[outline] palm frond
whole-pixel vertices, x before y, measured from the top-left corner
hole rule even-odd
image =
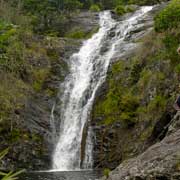
[[[9,149],[8,148],[6,149],[1,152],[0,153],[0,160],[8,153]]]
[[[17,180],[18,179],[18,175],[24,172],[26,170],[21,170],[19,171],[14,173],[13,171],[7,172],[9,173],[1,172],[0,171],[0,176],[2,176],[1,180]],[[1,152],[0,153],[0,160],[7,154],[9,149],[8,148],[6,149]]]

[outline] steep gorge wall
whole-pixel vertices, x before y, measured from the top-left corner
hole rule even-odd
[[[174,29],[163,34],[154,32],[153,30],[139,41],[143,44],[134,52],[133,56],[129,56],[122,57],[117,61],[113,63],[109,70],[106,81],[103,86],[99,91],[93,107],[92,118],[91,124],[94,131],[94,168],[106,168],[113,169],[117,167],[117,165],[126,160],[136,156],[144,152],[149,147],[165,138],[167,134],[170,124],[176,112],[173,107],[174,102],[178,94],[179,75],[176,69],[178,65],[180,58],[176,51],[179,44],[179,29]],[[169,40],[166,41],[168,36]],[[174,148],[179,148],[178,146]]]
[[[84,37],[76,37],[78,32],[83,32],[83,36],[87,36],[86,39],[93,34],[98,28],[98,13],[82,12],[71,19],[66,36],[71,36],[63,38],[31,34],[25,31],[21,33],[20,38],[17,33],[13,36],[17,38],[13,43],[19,45],[18,48],[22,43],[23,49],[20,49],[20,51],[24,55],[20,55],[24,58],[24,63],[26,66],[22,72],[17,72],[21,75],[14,75],[10,73],[5,69],[0,69],[1,78],[0,79],[2,83],[0,90],[1,96],[0,100],[1,104],[0,109],[0,117],[2,118],[0,132],[0,151],[9,148],[9,152],[2,161],[0,169],[18,169],[39,170],[51,168],[51,156],[55,144],[50,121],[51,112],[54,102],[60,103],[60,99],[58,98],[59,86],[60,84],[68,73],[68,59],[73,53],[78,51]],[[14,51],[14,59],[16,56],[19,51],[16,46],[17,51]],[[55,116],[59,119],[58,110],[55,110]],[[12,108],[5,109],[6,106]]]

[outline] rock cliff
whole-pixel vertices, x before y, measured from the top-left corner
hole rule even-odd
[[[111,173],[110,172],[109,178],[102,178],[103,180],[107,179],[108,180],[144,180],[165,179],[178,180],[180,177],[180,131],[178,125],[173,127],[178,129],[174,133],[171,128],[169,128],[169,132],[168,134],[162,141],[155,144],[149,148],[143,153],[135,158],[130,159],[126,161],[125,161],[119,166]],[[180,120],[180,116],[179,111],[175,116],[174,122],[175,124],[179,124]]]

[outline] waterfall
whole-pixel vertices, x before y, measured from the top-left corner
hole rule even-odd
[[[53,156],[53,169],[64,170],[79,170],[82,162],[81,156],[82,150],[81,146],[82,142],[82,136],[85,126],[88,122],[94,98],[97,90],[105,80],[107,71],[111,60],[116,56],[117,51],[122,50],[122,52],[117,53],[123,53],[129,49],[134,47],[134,44],[124,41],[130,33],[135,28],[142,26],[139,22],[147,12],[153,8],[151,7],[142,7],[131,16],[122,21],[118,22],[112,19],[109,11],[100,12],[100,27],[98,32],[90,39],[84,42],[78,53],[73,54],[70,58],[70,73],[65,80],[63,86],[64,91],[61,99],[60,118],[59,116],[60,123],[58,139]],[[92,149],[93,144],[92,142],[92,131],[90,127],[86,139],[85,156],[83,166],[88,169],[93,164]]]

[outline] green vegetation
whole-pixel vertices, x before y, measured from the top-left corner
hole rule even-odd
[[[178,27],[180,23],[180,0],[173,0],[164,10],[155,17],[155,30],[158,32],[162,32],[168,29],[177,28],[178,28]]]
[[[117,14],[122,15],[133,10],[129,4],[153,4],[159,2],[158,0],[145,0],[141,1],[137,0],[50,0],[1,0],[0,3],[0,103],[0,134],[2,137],[1,150],[9,146],[11,153],[14,145],[23,144],[28,144],[30,142],[37,143],[33,153],[38,151],[39,155],[43,150],[41,136],[35,133],[29,132],[25,127],[24,119],[21,119],[21,113],[26,107],[28,99],[40,95],[47,99],[56,95],[56,91],[47,83],[53,79],[57,82],[63,79],[64,74],[58,79],[55,74],[60,68],[67,70],[67,65],[60,58],[63,54],[63,43],[66,43],[66,38],[81,39],[88,38],[99,29],[97,27],[90,33],[84,32],[80,27],[68,27],[74,17],[82,10],[88,10],[98,12],[105,9],[115,9]],[[176,51],[180,43],[180,31],[178,27],[180,14],[179,0],[173,0],[168,7],[155,17],[155,32],[148,36],[143,40],[144,45],[142,49],[135,58],[131,59],[131,63],[120,61],[112,65],[112,69],[108,76],[107,82],[108,86],[108,90],[103,99],[96,104],[95,111],[95,116],[101,116],[105,125],[109,125],[115,122],[121,122],[127,128],[132,127],[143,121],[151,123],[155,118],[152,114],[159,114],[155,117],[160,117],[167,105],[171,100],[171,93],[176,91],[175,85],[168,91],[166,91],[169,78],[174,84],[178,82],[173,79],[176,75],[180,73],[179,57]],[[14,178],[14,174],[0,174],[7,177]],[[147,137],[149,133],[143,133],[142,138]]]
[[[127,67],[122,60],[117,63],[113,65],[111,75],[110,73],[108,81],[109,83],[109,89],[107,94],[106,97],[102,103],[102,105],[97,106],[96,111],[97,114],[104,116],[105,122],[106,125],[113,123],[113,122],[118,120],[122,122],[123,122],[124,125],[129,126],[133,125],[136,120],[136,111],[139,105],[139,98],[136,96],[134,96],[132,91],[127,89],[127,82],[124,81],[127,77],[126,70]],[[118,78],[117,76],[118,73]]]
[[[48,78],[49,74],[50,73],[48,68],[46,69],[42,68],[44,69],[35,70],[33,73],[34,78],[35,80],[33,84],[33,87],[36,92],[37,90],[37,92],[42,90],[43,83],[44,83],[47,78]]]
[[[12,172],[6,173],[0,172],[0,175],[3,176],[1,180],[17,180],[18,179],[18,175],[19,175],[25,171],[19,171],[15,173],[11,171]]]
[[[101,9],[100,8],[97,4],[93,4],[92,6],[91,4],[90,11],[95,12],[99,12]]]
[[[1,172],[0,171],[0,176],[1,180],[16,180],[19,178],[17,176],[21,174],[23,171],[24,173],[24,170],[20,170],[22,171],[19,171],[15,173],[11,171],[7,173]],[[0,159],[1,161],[8,152],[8,149],[3,150],[5,151],[0,152]]]
[[[80,29],[76,29],[72,30],[72,31],[67,33],[65,36],[65,37],[69,38],[78,39],[82,39],[86,37],[86,35],[84,31]]]
[[[105,168],[103,171],[103,173],[107,180],[109,178],[110,170],[111,169]]]
[[[115,10],[114,10],[116,14],[120,16],[125,14],[126,13],[132,12],[136,10],[135,9],[129,6],[117,5],[119,6],[116,6]]]
[[[121,15],[125,14],[126,12],[126,10],[124,6],[120,5],[116,7],[115,10],[116,14]]]
[[[128,3],[131,4],[145,5],[151,5],[156,4],[164,1],[162,0],[140,0],[142,1],[136,0],[129,0]]]
[[[87,39],[91,38],[93,34],[97,32],[99,29],[99,27],[97,27],[93,28],[90,32],[87,32],[83,31],[83,29],[76,27],[72,29],[72,30],[65,34],[66,39],[67,38],[78,39]]]
[[[173,79],[180,73],[179,56],[176,49],[179,47],[180,39],[180,32],[178,24],[180,19],[179,8],[179,0],[173,0],[169,5],[156,16],[155,21],[156,19],[155,30],[159,29],[158,32],[153,32],[148,35],[142,40],[144,44],[138,52],[136,56],[132,58],[127,62],[119,60],[118,62],[112,65],[111,73],[109,72],[107,81],[108,83],[108,90],[104,96],[98,101],[95,107],[94,114],[95,117],[101,117],[102,121],[98,122],[108,125],[118,122],[125,125],[126,128],[143,122],[151,124],[160,118],[162,114],[166,111],[168,105],[173,103],[174,95],[172,97],[172,90],[177,94],[176,84],[178,84],[178,79]],[[150,133],[146,133],[146,129],[141,134],[141,139],[145,139]],[[125,12],[124,7],[119,5],[120,14]],[[173,83],[167,91],[167,85],[170,79]],[[169,20],[175,17],[175,21]],[[152,127],[148,131],[148,132],[152,132]],[[166,22],[165,27],[163,22]]]
[[[173,105],[175,100],[179,94],[180,66],[180,57],[177,52],[180,42],[180,27],[175,25],[171,28],[163,29],[160,31],[153,31],[140,40],[142,45],[133,56],[127,59],[117,61],[111,65],[106,81],[106,83],[96,99],[92,115],[92,122],[102,127],[101,132],[97,132],[97,137],[105,151],[102,150],[103,157],[100,156],[99,161],[109,165],[111,162],[107,157],[117,154],[116,160],[120,157],[119,163],[130,158],[132,158],[143,152],[150,145],[161,138],[165,133],[165,128],[161,130],[161,127],[167,127],[166,122],[169,117],[166,117],[174,114]],[[176,169],[179,170],[179,164],[177,161]],[[170,28],[172,22],[166,22]],[[164,11],[164,10],[157,15],[158,18]],[[173,0],[168,6],[175,2]],[[176,17],[177,13],[173,15]]]
[[[23,112],[25,111],[28,100],[38,94],[40,94],[45,97],[50,97],[55,96],[55,89],[46,84],[47,79],[53,78],[54,76],[53,66],[58,60],[64,70],[66,66],[63,61],[59,60],[59,52],[62,48],[61,40],[57,39],[57,35],[54,31],[54,26],[46,31],[46,29],[41,29],[43,31],[41,35],[39,35],[40,29],[36,29],[45,25],[46,21],[42,20],[43,13],[41,12],[43,8],[38,10],[35,6],[45,5],[42,3],[36,4],[36,0],[30,5],[30,1],[26,1],[27,3],[25,8],[25,1],[7,0],[8,1],[2,0],[0,3],[0,83],[1,81],[0,90],[0,130],[1,140],[0,151],[8,147],[10,152],[4,158],[6,162],[7,158],[9,163],[13,165],[7,168],[13,169],[15,163],[20,167],[29,168],[29,164],[23,159],[17,159],[19,158],[17,154],[24,148],[28,148],[34,145],[34,152],[26,152],[30,159],[38,155],[42,154],[43,150],[42,139],[40,135],[30,131],[25,125],[26,123],[23,116]],[[11,171],[9,174],[2,174],[4,179],[13,180],[15,177]],[[0,168],[6,168],[3,163]],[[53,34],[54,37],[50,37],[49,34]],[[38,27],[35,22],[39,22]],[[21,150],[20,147],[24,147]]]
[[[43,0],[43,2],[40,0],[16,0],[8,1],[2,0],[0,3],[0,8],[1,20],[4,20],[12,25],[24,27],[31,29],[36,33],[41,34],[50,34],[56,36],[63,36],[68,30],[67,26],[68,22],[70,22],[72,17],[76,16],[79,10],[85,9],[98,12],[98,11],[106,9],[115,9],[121,15],[123,11],[123,6],[130,4],[141,4],[142,1],[122,0],[50,0],[52,1],[47,0]],[[130,12],[134,10],[129,7],[125,8],[125,12]],[[145,0],[143,4],[149,4],[148,0]],[[152,1],[149,0],[151,2],[156,3],[156,0]],[[1,24],[0,28],[1,29]]]

